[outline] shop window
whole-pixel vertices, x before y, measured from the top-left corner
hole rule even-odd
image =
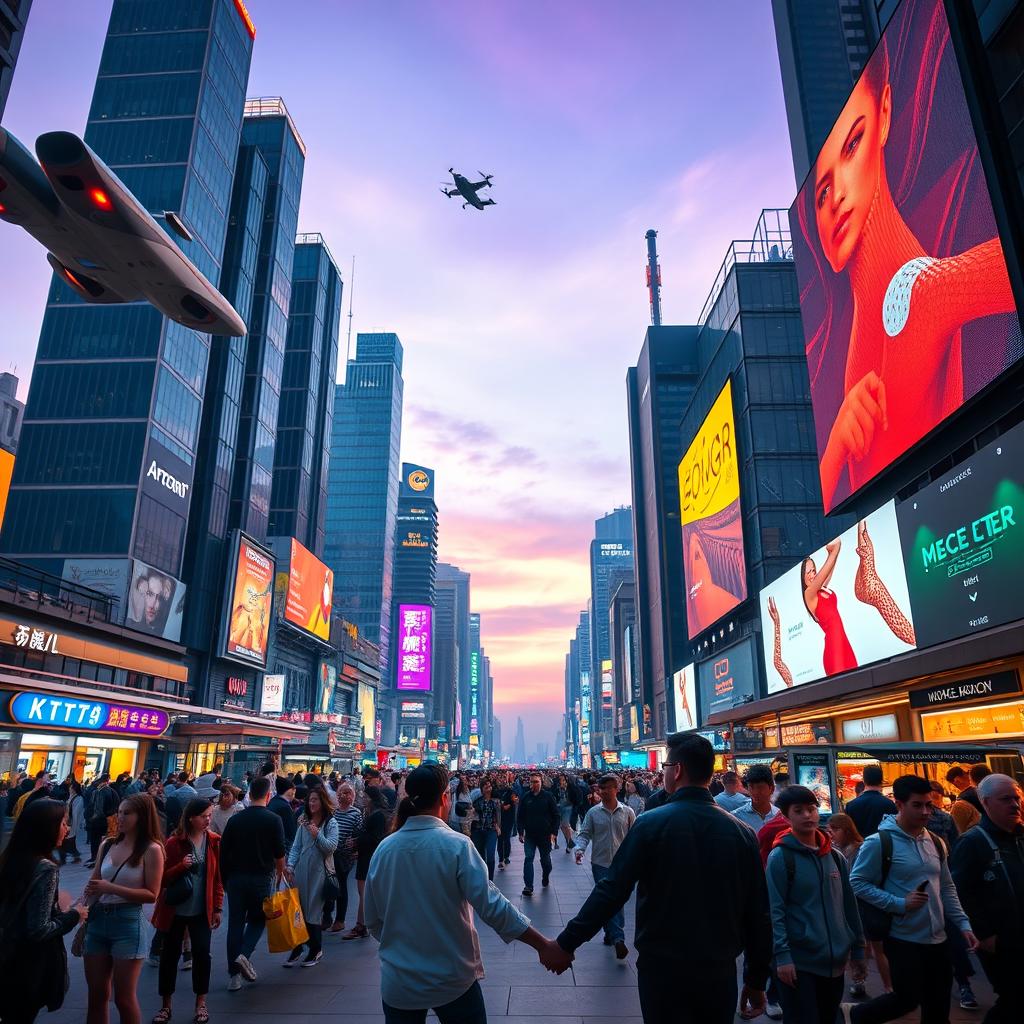
[[[95,676],[90,678],[95,678],[97,682],[112,684],[114,681],[115,671],[111,666],[99,665],[89,666],[95,670]]]

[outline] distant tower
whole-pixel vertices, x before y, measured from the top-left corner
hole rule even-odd
[[[522,718],[518,717],[512,758],[513,762],[520,765],[526,763],[526,757],[524,731]]]
[[[657,232],[653,229],[649,229],[646,234],[648,258],[648,262],[646,274],[650,300],[651,322],[653,326],[660,326],[662,322],[660,293],[661,289],[661,274],[658,262],[656,243]]]

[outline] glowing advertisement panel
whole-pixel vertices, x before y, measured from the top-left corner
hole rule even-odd
[[[908,584],[919,644],[925,647],[1024,617],[1024,587],[1020,584],[1024,557],[1024,424],[1020,424],[897,507]]]
[[[691,663],[673,675],[674,730],[678,732],[697,728],[699,723],[697,714],[696,695],[696,672],[695,665]]]
[[[431,685],[432,607],[424,605],[399,605],[398,619],[397,658],[397,689],[408,691],[430,691]]]
[[[131,629],[177,642],[180,638],[186,590],[185,584],[173,577],[137,559],[133,559],[131,581],[128,589],[125,616],[125,624]]]
[[[333,571],[295,540],[291,538],[290,557],[284,614],[286,621],[326,642],[330,637],[330,624],[333,595]]]
[[[16,723],[41,730],[86,731],[145,738],[161,736],[167,729],[170,723],[167,711],[52,694],[23,691],[11,698],[9,708],[11,719]]]
[[[891,501],[809,556],[759,593],[762,635],[769,694],[847,671],[914,649],[917,645],[894,505]]]
[[[729,379],[715,401],[678,467],[688,636],[693,638],[735,608],[747,595],[741,513],[739,475],[731,384]]]
[[[1024,346],[1001,243],[942,3],[935,0],[903,0],[855,86],[796,199],[790,218],[813,406],[824,507],[830,511],[884,471],[1024,355]]]
[[[228,621],[225,642],[225,656],[247,664],[265,668],[274,581],[275,562],[272,555],[241,534],[236,533],[237,547],[229,584]]]

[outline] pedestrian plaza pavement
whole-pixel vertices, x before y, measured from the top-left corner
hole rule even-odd
[[[540,967],[535,952],[523,943],[504,944],[486,925],[478,932],[486,976],[481,983],[490,1020],[510,1024],[642,1024],[636,987],[635,954],[632,949],[635,897],[626,906],[626,934],[631,953],[625,961],[617,961],[613,949],[603,945],[600,934],[577,952],[573,968],[558,977]],[[252,960],[259,979],[236,993],[226,991],[225,925],[214,935],[211,989],[208,1002],[212,1024],[272,1021],[276,1024],[305,1024],[322,1019],[337,1024],[384,1024],[380,1000],[377,943],[371,938],[343,942],[338,934],[324,935],[324,959],[315,968],[282,970],[284,955],[269,955],[264,939]],[[589,859],[580,867],[562,848],[552,853],[554,867],[548,889],[541,888],[538,862],[533,897],[522,897],[522,846],[514,841],[511,867],[496,873],[495,882],[541,932],[554,938],[575,914],[592,889]],[[86,995],[82,961],[69,956],[70,989],[60,1012],[40,1015],[37,1024],[84,1024]],[[157,969],[147,965],[142,967],[139,994],[145,1024],[161,1005],[157,992]],[[190,973],[179,971],[173,1022],[191,1022],[194,1007]],[[993,997],[980,971],[974,988],[982,1009],[963,1012],[955,1002],[951,1017],[953,1024],[981,1020]],[[82,866],[62,868],[61,887],[78,896],[89,874]],[[348,926],[354,922],[357,897],[351,875]],[[881,991],[877,975],[872,969],[867,988],[873,996]],[[111,1024],[118,1020],[117,1010],[111,1005]],[[900,1020],[918,1021],[916,1013]]]

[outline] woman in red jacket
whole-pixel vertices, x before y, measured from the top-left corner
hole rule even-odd
[[[206,1024],[209,1020],[206,998],[209,989],[211,969],[211,932],[221,924],[223,888],[220,870],[220,835],[210,831],[213,808],[210,799],[198,798],[188,801],[178,827],[166,842],[166,862],[161,892],[153,915],[153,926],[166,934],[161,953],[159,971],[159,992],[162,998],[162,1007],[153,1018],[153,1024],[167,1024],[170,1018],[178,962],[186,929],[191,939],[193,958],[192,982],[196,999],[194,1024]]]

